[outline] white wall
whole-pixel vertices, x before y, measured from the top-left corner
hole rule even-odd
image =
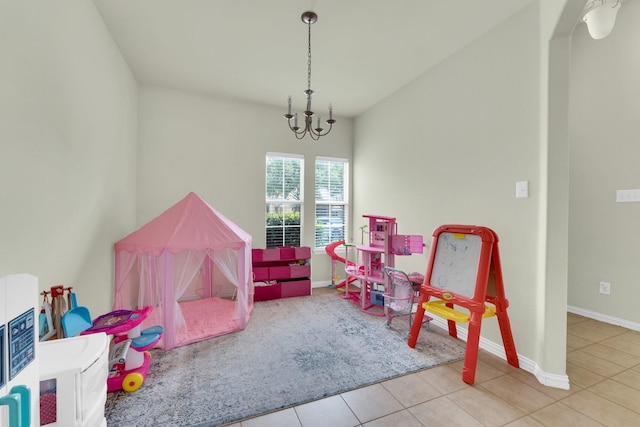
[[[640,126],[640,42],[640,1],[627,1],[622,4],[612,33],[606,39],[594,40],[589,36],[585,25],[578,25],[572,37],[570,108],[570,198],[569,305],[614,318],[639,323],[640,277],[640,203],[616,203],[616,189],[640,189],[640,148],[638,133]],[[611,295],[600,295],[599,281],[611,282]]]
[[[538,270],[538,255],[541,197],[545,196],[541,184],[540,144],[543,138],[540,134],[540,18],[538,5],[532,5],[493,29],[357,119],[355,124],[354,169],[355,219],[367,212],[397,217],[401,233],[422,234],[429,243],[432,231],[439,225],[457,223],[489,226],[498,233],[507,297],[510,302],[509,315],[518,352],[532,360],[542,362],[544,349],[545,285],[542,272]],[[427,254],[396,259],[397,265],[406,270],[421,271],[426,268]],[[483,337],[502,344],[495,320],[483,323]],[[529,180],[529,199],[515,199],[515,181]],[[564,363],[542,367],[558,374],[564,374]],[[555,308],[564,313],[565,307]]]
[[[88,1],[2,1],[0,5],[0,140],[0,276],[15,273],[28,273],[38,276],[41,290],[57,284],[75,287],[80,304],[88,307],[94,316],[111,310],[113,295],[112,243],[133,226],[135,215],[136,113],[136,82],[92,3]]]
[[[342,118],[331,135],[318,142],[294,140],[278,109],[151,87],[138,87],[91,2],[0,1],[0,118],[0,197],[0,275],[27,271],[40,277],[41,290],[55,284],[72,285],[93,314],[109,311],[112,301],[112,244],[194,190],[254,236],[254,247],[264,246],[263,214],[264,156],[267,151],[296,152],[306,155],[306,193],[313,195],[313,159],[315,155],[354,158],[354,239],[358,240],[362,214],[374,213],[397,216],[401,233],[430,235],[435,226],[451,222],[476,223],[493,227],[499,234],[511,318],[518,352],[540,363],[548,372],[564,373],[566,282],[566,209],[570,207],[569,264],[569,304],[612,317],[640,322],[634,302],[638,300],[637,204],[615,204],[615,189],[640,187],[637,171],[638,86],[637,19],[640,1],[625,1],[612,36],[597,42],[587,37],[585,26],[577,26],[571,47],[562,37],[547,45],[561,9],[556,0],[543,0],[501,24],[353,122]],[[314,281],[329,280],[329,262],[323,253],[313,256]],[[427,254],[398,259],[401,269],[423,271]],[[568,0],[561,21],[572,28],[581,0]],[[530,198],[514,199],[514,182],[529,179]],[[306,211],[303,244],[312,246],[313,212]],[[487,321],[483,335],[499,344],[498,330]],[[612,282],[612,296],[597,294],[598,281]],[[570,106],[561,104],[571,78]],[[567,202],[569,161],[571,167],[570,206]],[[572,48],[571,71],[563,69]],[[572,152],[565,141],[568,126]],[[593,109],[593,100],[607,108]]]
[[[314,168],[315,156],[326,156],[352,159],[352,120],[340,118],[331,133],[317,141],[307,138],[298,141],[288,127],[283,117],[285,105],[281,109],[156,87],[141,86],[139,96],[139,132],[137,186],[137,227],[143,225],[193,191],[252,236],[254,248],[265,247],[264,213],[265,157],[267,152],[297,153],[305,156],[305,196],[314,198]],[[330,265],[328,256],[322,252],[312,256],[312,281],[330,281]],[[314,247],[314,212],[310,203],[303,213],[303,245]]]

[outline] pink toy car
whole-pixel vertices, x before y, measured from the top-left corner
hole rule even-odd
[[[111,343],[109,355],[109,376],[107,380],[107,392],[122,390],[129,392],[135,391],[142,386],[151,365],[151,355],[149,351],[162,337],[163,331],[162,326],[154,326],[141,330],[140,325],[152,311],[152,306],[137,310],[116,310],[96,318],[91,327],[81,334],[88,334],[102,332],[114,336]]]

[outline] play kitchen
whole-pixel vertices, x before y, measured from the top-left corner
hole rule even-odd
[[[72,288],[55,286],[40,294],[44,296],[43,300],[39,299],[37,277],[26,274],[18,274],[0,278],[0,427],[107,427],[104,412],[107,390],[106,383],[108,371],[108,339],[106,334],[101,333],[79,336],[81,332],[91,326],[91,319],[87,308],[78,306]]]
[[[39,370],[39,381],[40,426],[55,427],[106,426],[104,415],[104,405],[106,401],[106,387],[108,356],[108,340],[105,334],[83,336],[79,335],[93,325],[89,310],[85,307],[77,305],[77,297],[72,288],[57,285],[41,293],[43,299],[39,317],[40,353],[42,357]]]

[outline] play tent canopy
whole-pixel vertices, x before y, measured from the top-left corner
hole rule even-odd
[[[253,284],[251,272],[251,236],[244,231],[198,196],[191,191],[186,197],[151,221],[115,244],[115,289],[114,308],[131,310],[152,305],[153,312],[142,326],[162,325],[165,333],[158,346],[165,349],[169,349],[216,336],[244,329],[249,319],[253,304]]]

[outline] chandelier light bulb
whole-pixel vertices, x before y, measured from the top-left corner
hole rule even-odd
[[[619,0],[597,0],[587,4],[585,8],[586,12],[583,16],[582,20],[586,23],[589,33],[593,39],[599,40],[608,36],[611,32],[615,24],[616,18],[621,5]]]

